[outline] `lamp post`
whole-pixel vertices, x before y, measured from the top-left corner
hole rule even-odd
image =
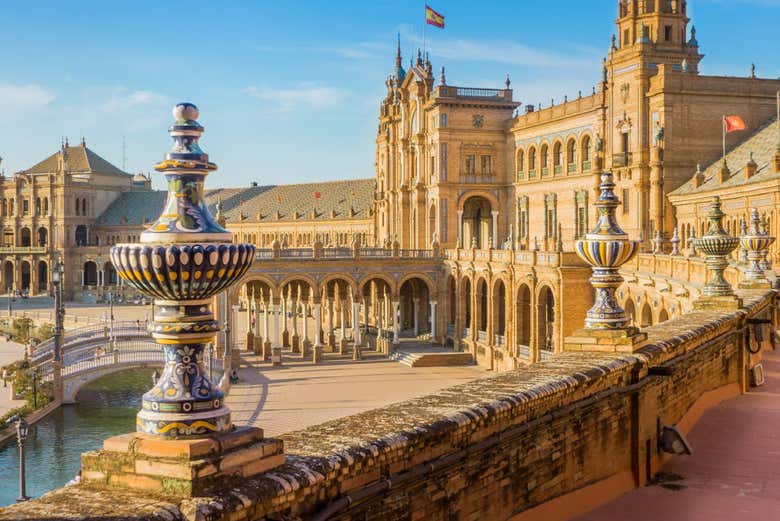
[[[61,261],[56,263],[52,271],[52,283],[54,287],[54,306],[55,320],[53,336],[54,347],[53,358],[54,395],[56,401],[61,401],[62,397],[61,366],[61,351],[63,328],[62,289],[62,285],[63,265]]]
[[[20,416],[16,424],[17,441],[19,453],[19,497],[17,498],[17,502],[21,502],[29,500],[29,498],[26,494],[25,456],[24,451],[24,446],[28,433],[29,426],[25,420]]]

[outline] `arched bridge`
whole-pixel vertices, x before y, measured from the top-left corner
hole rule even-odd
[[[69,331],[63,336],[61,377],[63,390],[62,403],[73,403],[79,390],[86,384],[103,376],[126,369],[151,367],[158,368],[164,364],[164,355],[162,350],[153,340],[143,324],[127,321],[114,322],[114,326],[110,331],[102,325],[91,325]],[[40,373],[43,381],[51,381],[54,376],[53,356],[54,352],[53,340],[49,339],[38,346],[31,358],[31,363]],[[206,352],[204,362],[216,370],[216,364],[211,358],[211,353]]]

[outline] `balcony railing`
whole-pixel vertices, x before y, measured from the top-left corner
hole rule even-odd
[[[486,331],[477,330],[477,340],[482,342],[486,342],[488,336]]]
[[[491,99],[511,99],[511,90],[482,88],[472,88],[444,85],[439,87],[439,91],[442,96]]]
[[[494,336],[494,345],[498,347],[502,347],[505,346],[505,336],[496,334]]]
[[[519,181],[525,179],[525,172],[523,171],[518,171],[516,175],[516,179]]]
[[[631,163],[632,155],[630,152],[623,152],[621,153],[613,154],[612,159],[612,167],[626,167]]]
[[[529,169],[528,177],[529,179],[537,177],[536,176],[536,171],[535,169],[531,169],[530,171]]]
[[[470,328],[466,327],[462,329],[462,338],[468,338],[472,335],[471,334]]]
[[[549,176],[549,167],[543,167],[541,170],[541,175],[542,177],[546,177]]]
[[[447,336],[454,337],[455,333],[455,324],[448,324],[447,327]]]
[[[562,165],[556,165],[554,168],[554,175],[556,175],[557,176],[562,174],[563,173],[563,169]]]
[[[467,184],[482,184],[493,183],[497,182],[497,176],[494,174],[485,174],[463,173],[460,177],[459,182]]]
[[[46,253],[47,247],[45,246],[4,246],[0,248],[0,253],[24,253],[39,254]]]
[[[522,357],[529,358],[530,358],[530,347],[526,345],[520,344],[518,344],[518,355]]]
[[[591,161],[583,161],[582,166],[582,170],[585,172],[590,171],[592,167]]]
[[[576,163],[568,163],[567,167],[567,171],[570,175],[571,174],[576,172]]]
[[[540,356],[541,360],[545,360],[549,359],[553,356],[553,352],[548,350],[543,349],[541,350],[540,351]]]

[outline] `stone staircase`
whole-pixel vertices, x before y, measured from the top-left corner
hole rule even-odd
[[[458,352],[450,349],[434,348],[423,348],[407,349],[401,348],[396,350],[389,355],[390,359],[413,368],[418,367],[440,367],[455,366],[474,365],[474,360],[472,354],[464,352]]]

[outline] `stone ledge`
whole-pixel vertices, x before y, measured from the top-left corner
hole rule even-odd
[[[82,454],[82,478],[85,484],[97,488],[119,486],[173,497],[190,497],[203,494],[218,485],[223,486],[228,478],[248,478],[284,464],[283,441],[276,439],[264,439],[262,429],[251,427],[243,427],[226,434],[198,439],[162,440],[146,434],[134,433],[116,436],[105,440],[103,450]]]

